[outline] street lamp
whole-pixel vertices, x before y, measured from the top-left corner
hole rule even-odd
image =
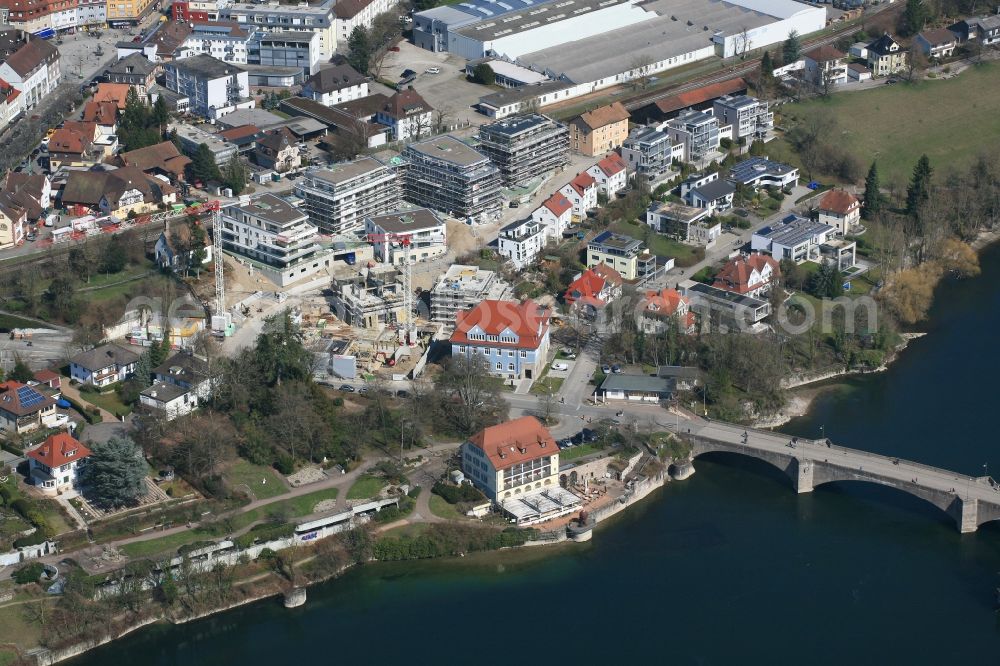
[[[825,425],[821,424],[820,426],[821,434],[821,440],[825,440]]]

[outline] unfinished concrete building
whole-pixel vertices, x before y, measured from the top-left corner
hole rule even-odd
[[[505,119],[481,126],[478,137],[480,142],[478,149],[499,167],[503,184],[508,187],[527,182],[533,178],[561,169],[568,163],[569,145],[569,134],[566,126],[540,114],[532,114]]]
[[[511,295],[511,286],[495,272],[468,265],[453,264],[437,281],[430,294],[431,321],[449,325],[454,325],[456,314],[460,311],[469,310],[483,300],[505,300]]]

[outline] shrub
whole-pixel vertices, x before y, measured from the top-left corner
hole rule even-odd
[[[280,453],[274,463],[274,468],[282,474],[285,475],[291,475],[294,471],[294,461],[288,454]]]
[[[234,543],[241,549],[248,548],[258,541],[265,542],[290,536],[294,533],[295,526],[292,524],[271,522],[262,524],[255,527],[246,533],[234,539]]]
[[[30,535],[18,538],[13,542],[14,548],[22,548],[42,544],[47,540],[47,536],[41,530],[37,530]]]
[[[33,562],[14,572],[13,577],[16,583],[22,585],[37,582],[40,578],[44,571],[43,565],[38,562]]]
[[[450,504],[456,504],[460,502],[478,502],[484,500],[485,496],[477,489],[473,485],[464,484],[457,486],[444,483],[439,481],[432,487],[432,492],[440,496]]]

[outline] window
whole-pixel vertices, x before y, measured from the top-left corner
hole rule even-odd
[[[512,371],[516,368],[515,367],[513,363],[509,363],[511,364],[508,364],[508,370]]]
[[[527,357],[527,353],[525,350],[521,350],[520,353],[520,358],[525,358]]]
[[[496,369],[498,370],[502,370],[502,364],[500,363],[496,363]]]

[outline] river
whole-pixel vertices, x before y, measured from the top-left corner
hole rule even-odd
[[[370,565],[310,591],[307,605],[289,612],[273,599],[182,626],[155,625],[73,661],[73,666],[138,663],[154,666],[267,665],[303,660],[319,663],[421,663],[530,664],[591,658],[612,663],[641,659],[700,665],[747,663],[790,664],[931,664],[996,663],[1000,640],[994,590],[1000,583],[1000,528],[991,524],[962,537],[942,511],[897,491],[859,483],[832,484],[798,497],[783,475],[763,464],[730,456],[696,460],[696,476],[668,486],[597,533],[592,543],[525,552],[492,553],[462,560]],[[986,463],[1000,475],[992,417],[1000,404],[992,378],[1000,377],[1000,356],[995,347],[1000,329],[1000,245],[983,253],[981,277],[941,285],[925,337],[915,340],[888,372],[848,381],[816,398],[811,413],[782,428],[792,434],[818,437],[821,425],[838,444],[886,453],[979,475]]]

